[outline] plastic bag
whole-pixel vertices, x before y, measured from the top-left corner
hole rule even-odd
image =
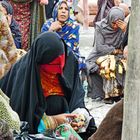
[[[55,132],[57,136],[61,137],[65,140],[82,140],[82,139],[78,134],[71,126],[72,125],[67,124],[63,124],[61,125],[60,125],[57,127]]]
[[[86,132],[86,130],[92,117],[89,115],[88,111],[84,108],[78,108],[71,113],[75,114],[79,114],[79,119],[82,119],[78,121],[85,121],[84,122],[84,126],[83,127],[79,129],[78,133]],[[82,120],[83,116],[85,119]],[[79,120],[75,120],[77,121]]]

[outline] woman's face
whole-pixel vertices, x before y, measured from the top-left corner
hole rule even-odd
[[[6,17],[10,26],[12,19],[12,15],[8,14],[5,8],[2,6],[2,8],[1,8],[3,13]]]
[[[67,20],[69,15],[68,6],[64,3],[62,3],[59,8],[58,11],[58,22],[59,20],[62,24],[63,23]]]
[[[119,6],[119,5],[121,2],[121,0],[114,0],[114,2],[115,6]]]
[[[8,14],[6,10],[3,6],[1,7],[3,14],[7,16],[7,14]]]
[[[118,30],[119,27],[118,26],[117,21],[114,21],[114,23],[113,21],[111,25],[114,30]]]

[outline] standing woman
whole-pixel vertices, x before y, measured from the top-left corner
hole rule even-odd
[[[95,27],[95,22],[100,21],[107,16],[108,13],[111,8],[115,6],[119,6],[119,5],[121,2],[121,0],[98,0],[97,4],[98,6],[98,11],[93,22],[93,23]]]
[[[18,23],[19,23],[22,35],[22,47],[23,49],[27,49],[31,44],[40,31],[42,24],[44,21],[44,17],[43,9],[44,7],[40,5],[47,4],[48,1],[46,0],[10,0],[11,3],[13,7],[14,11],[14,17]]]
[[[72,51],[78,59],[79,57],[79,46],[78,48],[79,40],[79,28],[80,28],[78,24],[70,18],[70,9],[66,1],[62,0],[62,1],[57,3],[55,6],[52,14],[53,18],[45,22],[41,30],[43,31],[41,32],[49,31],[53,31],[60,35],[61,37],[65,42],[68,48],[68,51]]]

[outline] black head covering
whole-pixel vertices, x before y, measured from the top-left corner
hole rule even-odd
[[[43,114],[47,109],[46,100],[44,96],[43,97],[43,93],[41,85],[39,72],[39,68],[38,64],[45,64],[49,63],[53,60],[60,55],[64,53],[64,45],[62,41],[56,33],[49,32],[45,32],[37,37],[32,46],[29,52],[15,64],[3,79],[0,80],[0,87],[3,91],[5,93],[10,97],[10,104],[15,111],[19,114],[21,120],[29,122],[30,126],[30,133],[36,133],[38,125]],[[69,106],[69,111],[71,112],[75,109],[79,107],[85,107],[84,102],[84,91],[81,84],[79,76],[78,66],[78,62],[73,53],[71,51],[68,55],[67,53],[66,61],[66,65],[65,63],[63,74],[59,77],[63,88],[64,88],[64,93]]]
[[[56,58],[60,55],[64,54],[65,51],[63,42],[60,37],[56,33],[52,32],[47,32],[46,34],[42,34],[38,36],[31,47],[31,49],[29,53],[31,53],[32,56],[34,61],[36,62],[34,63],[41,64],[47,64],[54,60]]]
[[[22,47],[21,44],[22,40],[21,37],[21,33],[20,28],[18,24],[14,18],[13,17],[10,25],[11,32],[13,36],[14,41],[16,46],[16,48],[21,48]]]
[[[1,5],[6,9],[7,13],[8,14],[13,15],[13,8],[11,4],[7,1],[1,1]]]

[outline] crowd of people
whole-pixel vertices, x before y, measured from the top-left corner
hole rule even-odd
[[[0,115],[0,139],[10,139],[23,137],[24,130],[26,131],[24,137],[37,138],[37,134],[42,134],[42,139],[46,137],[70,139],[75,140],[113,140],[121,140],[122,117],[122,106],[123,102],[125,77],[126,70],[128,33],[129,23],[129,19],[125,20],[130,14],[130,8],[119,0],[98,0],[98,9],[97,14],[93,20],[93,25],[95,30],[94,37],[94,46],[90,48],[92,51],[84,62],[80,60],[84,58],[80,53],[79,49],[80,25],[73,16],[78,13],[78,0],[64,0],[2,0],[0,2],[0,112],[2,112]],[[85,95],[80,74],[83,68],[86,72],[88,87],[88,91],[87,96],[91,98],[95,101],[103,101],[110,104],[120,101],[119,103],[115,105],[97,129],[94,118],[85,105],[84,101]],[[107,117],[114,116],[115,109],[120,115],[121,121],[115,122],[118,116],[112,118],[112,124],[107,122],[110,121]],[[28,122],[25,129],[21,129],[21,125],[26,124],[22,122]],[[110,137],[110,133],[104,130],[112,130],[112,137]]]

